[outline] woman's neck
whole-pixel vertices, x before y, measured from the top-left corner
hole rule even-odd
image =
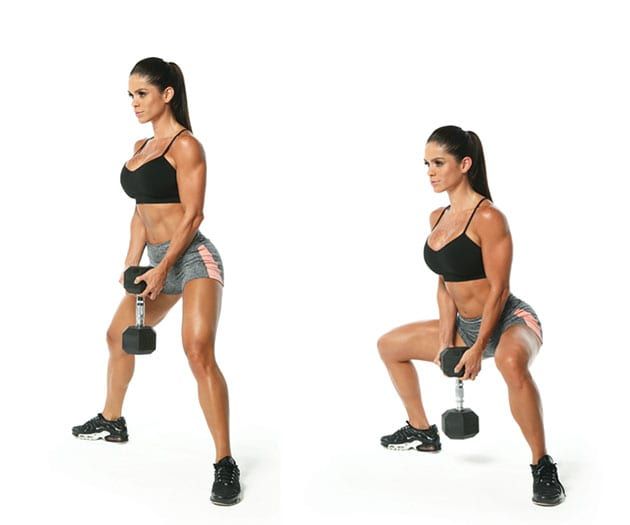
[[[469,186],[462,186],[454,189],[452,192],[449,192],[450,208],[451,211],[456,213],[474,208],[480,200],[480,196]]]
[[[165,113],[156,120],[152,121],[153,133],[154,138],[158,140],[173,137],[182,128],[181,124],[174,119],[173,116]]]

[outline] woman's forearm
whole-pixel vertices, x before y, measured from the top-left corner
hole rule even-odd
[[[438,291],[437,296],[439,311],[439,343],[441,349],[453,346],[455,337],[455,322],[457,310],[454,302],[446,289],[441,277],[438,277]]]
[[[485,348],[499,320],[504,307],[510,293],[509,288],[491,288],[483,308],[482,318],[477,339],[475,344],[481,349]]]
[[[167,271],[171,268],[191,243],[199,227],[203,220],[203,214],[184,214],[181,220],[173,234],[166,253],[158,265]]]
[[[137,213],[135,210],[132,219],[130,229],[130,240],[128,252],[125,261],[125,266],[135,266],[139,264],[146,245],[146,229],[141,219]]]

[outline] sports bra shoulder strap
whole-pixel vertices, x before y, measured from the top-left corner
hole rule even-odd
[[[186,130],[188,129],[184,128],[178,132],[173,138],[170,142],[167,147],[164,151],[162,155],[165,155],[171,146],[174,141],[183,131],[188,131]]]
[[[465,233],[474,215],[481,203],[485,200],[486,200],[486,197],[483,197],[478,203],[474,210],[473,211],[469,219],[465,229],[464,228],[464,233]]]
[[[433,231],[441,219],[446,210],[450,208],[450,205],[449,205],[443,209],[438,219],[434,225],[432,229],[432,231]]]
[[[139,149],[134,153],[134,155],[136,154],[144,148],[144,147],[152,137],[151,137],[147,139],[146,139]]]

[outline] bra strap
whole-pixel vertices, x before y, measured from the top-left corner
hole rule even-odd
[[[448,205],[448,206],[444,208],[438,219],[433,227],[431,231],[433,231],[441,219],[446,210],[450,208],[450,205]]]
[[[463,233],[465,233],[476,211],[481,203],[485,200],[486,200],[486,197],[483,197],[478,203],[474,210],[473,211],[465,228]]]
[[[134,154],[135,155],[143,149],[144,147],[152,137],[149,137],[151,138],[145,140],[145,141],[141,146]]]
[[[167,147],[162,154],[163,155],[165,155],[171,146],[174,141],[183,131],[187,131],[187,128],[183,128],[181,131],[176,134],[170,142]]]

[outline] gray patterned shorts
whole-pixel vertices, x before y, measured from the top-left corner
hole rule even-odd
[[[222,261],[217,248],[198,230],[191,243],[182,255],[168,272],[165,284],[161,293],[168,295],[181,294],[186,283],[190,280],[200,278],[208,278],[217,280],[223,285],[224,274]],[[170,244],[170,240],[163,243],[155,244],[147,243],[147,252],[151,266],[157,266],[164,256]]]
[[[542,326],[538,317],[532,307],[523,301],[510,294],[507,300],[500,318],[486,347],[483,352],[483,358],[493,357],[500,339],[501,335],[506,329],[514,324],[520,323],[525,325],[532,329],[542,344]],[[456,319],[456,327],[458,332],[467,346],[472,346],[477,339],[482,317],[468,318],[463,318],[457,312]]]

